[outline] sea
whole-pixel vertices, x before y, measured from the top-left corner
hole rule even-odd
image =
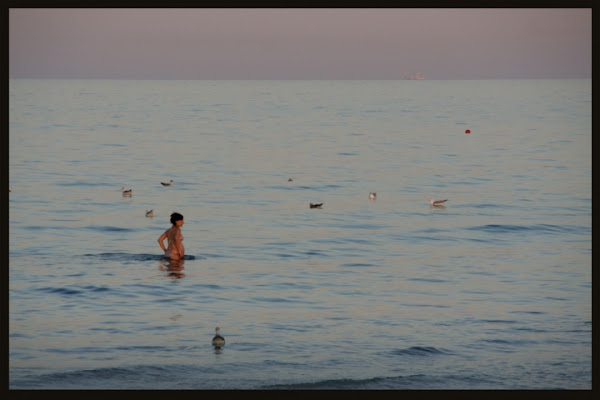
[[[22,390],[592,390],[592,79],[402,80],[217,80],[10,79],[8,83],[9,128],[8,259],[8,389]],[[156,239],[169,227],[171,212],[182,213],[185,258],[180,264],[166,259]],[[216,326],[227,341],[221,349],[211,346]],[[432,207],[428,199],[447,200],[442,207]],[[123,196],[123,186],[132,190],[132,196]]]

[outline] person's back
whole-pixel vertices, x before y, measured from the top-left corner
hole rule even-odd
[[[168,244],[165,256],[172,259],[179,259],[184,257],[183,237],[181,231],[178,226],[173,226],[167,230],[167,236]],[[183,254],[180,254],[180,250],[181,250]]]
[[[168,229],[158,238],[158,242],[166,257],[171,259],[178,260],[183,258],[185,254],[185,250],[182,243],[183,237],[180,229],[184,222],[182,214],[174,213],[171,216],[171,220],[172,226]],[[166,249],[163,242],[166,238],[168,242]]]

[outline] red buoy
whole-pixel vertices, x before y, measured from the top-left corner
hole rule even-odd
[[[471,132],[468,128],[465,132],[465,134],[470,134]]]

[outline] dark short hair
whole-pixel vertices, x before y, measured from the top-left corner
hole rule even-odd
[[[176,212],[175,212],[171,214],[170,218],[170,222],[173,224],[175,224],[178,220],[182,220],[184,219],[183,215],[180,214]]]

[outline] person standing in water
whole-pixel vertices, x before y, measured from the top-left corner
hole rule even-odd
[[[180,260],[184,258],[185,250],[182,242],[183,238],[181,231],[181,227],[184,223],[184,216],[175,212],[171,214],[170,221],[173,225],[168,229],[158,238],[158,242],[166,257],[172,260]],[[168,243],[165,249],[164,242],[166,238]]]

